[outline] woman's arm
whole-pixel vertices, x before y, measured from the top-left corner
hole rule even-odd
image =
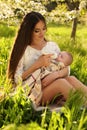
[[[57,78],[60,78],[68,76],[70,72],[68,71],[70,71],[69,68],[70,67],[65,67],[61,69],[62,70],[57,71]]]
[[[52,73],[45,77],[42,81],[42,86],[45,87],[47,86],[55,80],[59,78],[62,78],[68,76],[69,72],[69,68],[67,67],[66,67],[61,70],[52,72]]]
[[[22,80],[26,79],[29,75],[39,68],[41,68],[43,66],[49,66],[50,62],[50,61],[52,54],[46,54],[48,55],[43,55],[38,58],[39,59],[35,61],[35,63],[24,72],[22,74]]]
[[[19,83],[17,82],[25,80],[31,73],[32,73],[39,68],[43,66],[49,66],[51,57],[53,55],[49,54],[47,55],[43,55],[38,58],[34,63],[34,65],[33,63],[31,67],[29,67],[25,72],[23,68],[24,68],[24,64],[23,60],[24,62],[23,58],[21,59],[17,67],[14,77],[15,83]]]

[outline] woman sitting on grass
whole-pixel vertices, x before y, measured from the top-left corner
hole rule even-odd
[[[22,83],[27,81],[31,76],[33,72],[34,72],[38,69],[43,67],[47,67],[49,66],[51,62],[51,58],[52,54],[42,55],[42,51],[45,46],[49,46],[49,48],[51,47],[59,56],[60,50],[57,44],[51,41],[47,41],[45,38],[45,35],[47,28],[46,24],[45,19],[40,13],[36,12],[29,12],[24,18],[21,24],[14,44],[13,47],[10,58],[8,66],[8,79],[11,79],[12,83],[15,83],[17,86],[17,84],[20,78],[22,82]],[[79,89],[80,89],[85,93],[83,94],[87,94],[87,87],[76,78],[73,76],[69,76],[69,68],[67,67],[65,67],[59,71],[55,71],[47,76],[50,76],[45,78],[44,77],[41,90],[41,94],[37,92],[39,91],[39,89],[38,85],[32,87],[30,92],[30,96],[31,94],[33,95],[31,99],[33,102],[37,104],[37,105],[50,103],[55,96],[60,93],[62,94],[65,100],[67,100],[69,93],[72,89],[72,91]],[[49,85],[50,80],[52,80],[52,81]],[[36,87],[35,91],[33,91],[35,87]],[[30,84],[29,87],[31,87]],[[42,87],[45,86],[47,87]]]

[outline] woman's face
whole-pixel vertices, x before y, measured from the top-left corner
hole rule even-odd
[[[46,26],[44,22],[43,21],[39,21],[36,25],[33,32],[32,37],[32,42],[40,42],[44,40],[44,38],[46,30]]]

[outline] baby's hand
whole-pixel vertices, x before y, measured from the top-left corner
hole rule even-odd
[[[53,58],[51,59],[56,59],[57,57],[57,53],[54,53],[51,57]]]
[[[49,66],[51,62],[51,58],[52,54],[48,54],[46,55],[41,55],[37,61],[41,64],[40,65],[39,67],[41,67],[45,66],[45,67]]]
[[[60,68],[58,69],[60,70],[64,68],[65,68],[65,66],[63,62],[60,62],[58,63]]]

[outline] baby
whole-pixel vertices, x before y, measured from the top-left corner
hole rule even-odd
[[[56,70],[60,70],[65,67],[71,65],[72,61],[73,61],[73,57],[72,56],[69,52],[63,51],[61,52],[60,52],[58,56],[56,57],[58,58],[53,59],[51,62],[50,66],[49,67],[51,70],[52,71],[56,69]],[[54,64],[54,65],[53,66],[53,64]]]
[[[54,55],[52,55],[52,59],[50,65],[47,67],[42,67],[43,71],[42,70],[43,74],[41,78],[42,88],[46,87],[46,86],[55,80],[54,76],[56,73],[54,72],[59,71],[58,73],[57,75],[60,75],[56,78],[58,78],[62,77],[63,78],[65,74],[65,69],[67,65],[68,67],[68,71],[69,69],[68,74],[70,73],[70,67],[69,67],[71,64],[73,60],[73,58],[71,54],[71,53],[64,51],[63,51],[58,54],[58,55],[54,53],[49,53]],[[48,53],[44,53],[45,55]],[[58,70],[62,70],[60,71]],[[45,77],[45,81],[44,79]]]
[[[52,53],[53,54],[51,62],[51,64],[47,67],[45,69],[51,72],[60,70],[65,67],[71,65],[72,61],[73,61],[73,57],[72,57],[71,53],[64,51],[63,51],[59,53],[57,57],[57,55],[55,52],[54,54]],[[47,53],[47,52],[45,53],[44,51],[43,54],[46,55]],[[50,53],[48,53],[48,54],[49,54]]]
[[[64,51],[62,51],[62,53],[61,51],[56,59],[57,61],[61,62],[66,66],[72,65],[71,64],[73,60],[73,58],[70,52]]]

